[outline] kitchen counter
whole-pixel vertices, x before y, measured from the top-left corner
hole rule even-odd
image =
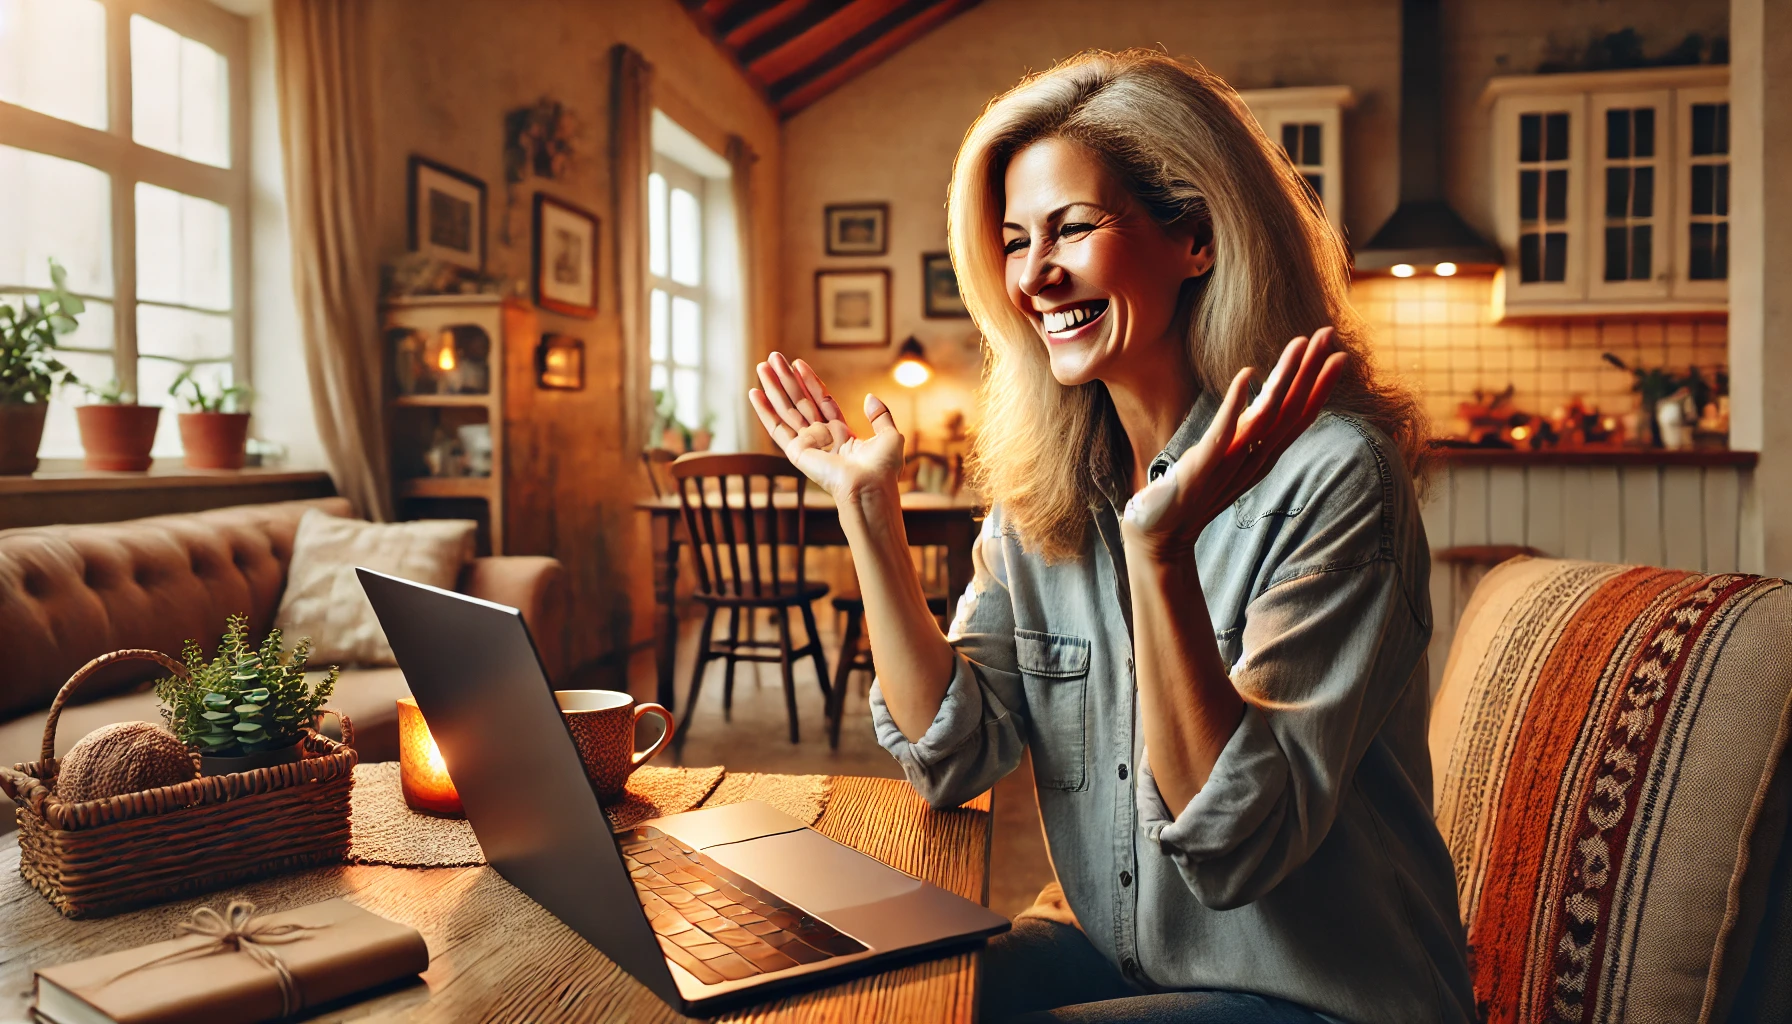
[[[1754,468],[1760,455],[1756,452],[1721,449],[1674,450],[1631,448],[1558,448],[1537,450],[1515,449],[1439,447],[1433,449],[1440,460],[1452,466],[1653,466]]]

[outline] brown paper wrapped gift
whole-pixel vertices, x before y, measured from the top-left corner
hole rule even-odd
[[[201,1020],[217,1024],[252,1024],[276,1019],[426,970],[430,955],[420,933],[337,898],[276,914],[256,915],[252,903],[233,902],[223,914],[202,907],[174,939],[37,971],[37,1011],[55,1024],[110,1020],[123,1024],[173,1024]]]

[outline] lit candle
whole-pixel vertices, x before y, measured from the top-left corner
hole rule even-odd
[[[465,817],[461,801],[436,743],[415,700],[407,697],[397,700],[400,749],[400,776],[404,800],[412,809],[442,816]]]
[[[438,375],[438,393],[449,394],[457,394],[461,391],[462,374],[459,370],[455,350],[453,332],[444,330],[441,335],[437,363]]]

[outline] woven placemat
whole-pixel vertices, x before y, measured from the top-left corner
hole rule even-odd
[[[412,812],[403,800],[396,761],[357,765],[351,801],[351,837],[349,862],[404,867],[458,867],[483,865],[486,860],[468,821],[442,818]],[[647,819],[688,810],[758,799],[809,825],[816,824],[825,810],[833,788],[831,776],[728,773],[721,767],[673,768],[645,766],[630,776],[625,800],[606,808],[614,828],[623,829]]]
[[[405,867],[454,867],[483,865],[486,860],[469,823],[462,819],[440,818],[414,812],[403,801],[397,761],[356,765],[351,802],[350,862]],[[724,767],[678,768],[644,766],[629,777],[625,799],[606,808],[614,828],[625,828],[649,818],[693,809],[714,791],[725,775]]]

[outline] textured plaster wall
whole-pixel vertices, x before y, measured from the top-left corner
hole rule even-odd
[[[530,539],[524,554],[552,554],[566,562],[574,580],[573,661],[587,661],[652,634],[648,534],[631,508],[640,476],[633,454],[620,447],[620,370],[609,158],[611,47],[622,42],[636,47],[656,69],[656,88],[676,94],[713,134],[740,133],[758,153],[755,200],[760,219],[758,308],[769,318],[777,300],[780,134],[776,117],[728,57],[703,36],[674,0],[591,3],[578,0],[378,0],[370,14],[375,71],[377,234],[381,259],[388,262],[407,250],[407,160],[418,153],[481,178],[487,183],[487,271],[523,281],[530,275],[531,194],[538,189],[590,211],[600,218],[599,313],[589,320],[540,311],[540,330],[572,334],[586,343],[586,388],[537,404],[537,416],[553,417],[557,430],[534,429],[531,443],[555,445],[559,451],[533,454],[532,463],[560,466],[556,479],[525,482],[547,492],[524,508],[509,508],[513,526]],[[507,188],[503,173],[502,114],[546,95],[563,102],[582,126],[572,171],[557,181],[531,179]]]

